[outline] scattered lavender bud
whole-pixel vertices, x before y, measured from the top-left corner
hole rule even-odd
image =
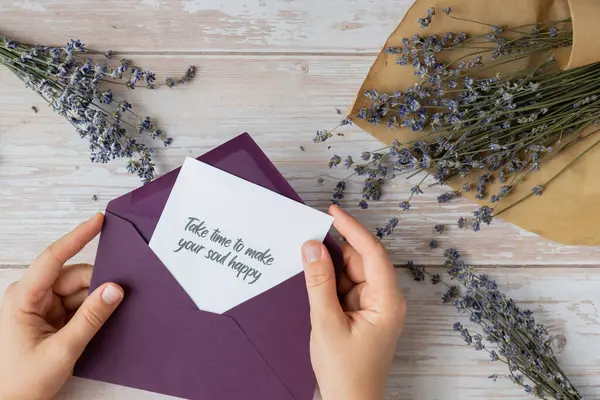
[[[38,111],[37,107],[33,106],[31,106],[31,110],[36,114],[38,113]]]
[[[174,78],[170,77],[167,77],[165,80],[166,85],[170,88],[174,88],[172,87],[176,86],[176,82]]]
[[[328,166],[330,169],[340,164],[342,160],[340,156],[338,155],[333,155],[330,159],[328,165]]]
[[[410,272],[413,277],[414,281],[421,282],[425,280],[425,276],[424,269],[423,267],[414,266],[416,265],[411,261],[406,262],[406,266]]]
[[[339,204],[339,200],[343,199],[345,194],[346,185],[346,181],[338,181],[336,185],[333,194],[332,199],[332,203],[335,204]]]
[[[431,24],[432,18],[435,14],[435,7],[432,7],[428,9],[428,14],[427,16],[422,18],[418,18],[418,23],[420,24],[421,28],[425,28],[429,26]]]
[[[402,201],[399,205],[400,208],[404,211],[409,211],[410,207],[410,203],[407,201]]]
[[[359,208],[363,209],[363,210],[368,208],[368,204],[365,200],[361,200],[358,205],[359,205]]]
[[[305,146],[300,145],[299,147],[302,152],[306,151],[304,147]]]
[[[342,112],[341,111],[339,108],[335,107],[336,113],[339,115],[341,115]]]
[[[197,72],[196,66],[192,65],[190,65],[186,70],[182,76],[177,80],[170,76],[165,79],[165,83],[168,87],[172,88],[178,85],[187,83],[191,81],[196,76],[196,72]]]
[[[454,199],[457,197],[458,197],[458,192],[454,191],[450,192],[447,192],[437,197],[437,200],[439,204],[444,203]]]
[[[92,197],[93,201],[97,201],[98,199],[98,197],[95,193]]]
[[[346,169],[347,169],[351,168],[354,163],[354,162],[351,156],[349,154],[344,161],[344,165]]]
[[[460,292],[460,291],[458,287],[459,286],[453,285],[448,288],[448,290],[443,294],[442,299],[443,303],[449,303],[459,296]]]
[[[465,229],[466,228],[468,223],[467,219],[463,217],[459,217],[457,222],[457,226],[461,229]]]
[[[313,142],[316,143],[320,143],[325,142],[325,141],[333,136],[331,132],[326,130],[321,130],[316,132],[316,136],[313,138]]]
[[[397,218],[392,218],[382,227],[376,228],[376,236],[381,239],[386,236],[391,235],[389,234],[393,233],[394,228],[398,225],[399,221]]]
[[[477,210],[473,214],[474,218],[472,224],[473,230],[478,231],[482,222],[488,225],[492,222],[493,216],[493,209],[487,206],[483,206]]]
[[[441,278],[440,274],[435,274],[431,276],[431,282],[434,286],[435,285],[441,282]]]
[[[438,248],[438,241],[435,239],[431,239],[429,245],[430,249],[434,250],[434,249]]]
[[[411,194],[415,195],[422,194],[423,192],[419,185],[416,185],[411,188]]]
[[[180,84],[186,83],[191,81],[196,75],[196,66],[192,65],[190,65],[186,70],[185,72],[178,81],[177,83]]]
[[[541,196],[544,190],[544,186],[540,185],[535,185],[531,190],[533,194],[538,195],[536,196]]]
[[[443,234],[445,229],[445,225],[441,224],[437,224],[434,226],[434,230],[439,234]]]

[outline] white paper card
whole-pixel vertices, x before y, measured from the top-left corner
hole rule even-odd
[[[333,221],[332,217],[259,186],[191,158],[186,158],[149,244],[150,247],[195,303],[199,309],[220,314],[268,290],[302,271],[301,245],[308,240],[323,241]]]

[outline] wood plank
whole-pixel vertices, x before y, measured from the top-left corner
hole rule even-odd
[[[373,138],[355,128],[347,129],[345,136],[332,138],[331,145],[311,143],[315,130],[334,126],[340,118],[334,108],[346,109],[371,63],[371,57],[194,56],[137,56],[136,60],[139,64],[155,70],[161,78],[182,71],[189,64],[197,64],[200,70],[197,80],[188,86],[173,89],[163,88],[152,91],[137,89],[129,94],[140,114],[152,115],[176,139],[171,149],[157,149],[156,159],[161,174],[180,165],[186,155],[197,156],[244,131],[250,132],[259,144],[309,205],[324,210],[328,206],[331,192],[337,180],[348,174],[343,170],[328,170],[325,163],[334,153],[359,155],[362,150],[372,150],[381,146]],[[0,244],[0,265],[26,265],[49,243],[104,207],[110,199],[126,193],[139,185],[139,181],[125,172],[123,163],[119,161],[103,165],[89,164],[87,146],[68,123],[44,106],[39,98],[6,70],[0,68],[0,107],[3,111],[0,121]],[[466,216],[476,208],[463,198],[441,207],[435,197],[447,189],[431,188],[414,200],[412,210],[400,217],[402,221],[395,234],[385,241],[396,263],[402,263],[409,259],[425,264],[441,264],[443,260],[428,248],[434,223],[448,224],[449,232],[438,238],[443,246],[461,248],[469,260],[477,264],[598,264],[600,249],[557,245],[501,221],[477,233],[459,230],[452,225],[459,216]],[[357,209],[361,186],[359,182],[350,184],[344,206],[371,229],[380,226],[398,213],[398,202],[405,199],[410,187],[416,183],[417,177],[409,181],[399,179],[389,186],[382,200],[365,211]],[[77,260],[92,261],[95,248],[91,245]],[[32,104],[40,110],[37,114],[31,110]],[[316,182],[320,175],[325,182]]]
[[[1,35],[11,36],[17,40],[62,45],[72,37],[78,37],[91,48],[104,52],[110,48],[116,51],[189,52],[228,52],[233,51],[256,52],[363,52],[376,53],[404,15],[413,0],[348,1],[344,0],[331,0],[324,2],[290,0],[278,1],[154,0],[137,0],[133,1],[105,0],[46,1],[42,0],[16,0],[0,4],[2,19]]]
[[[393,365],[388,378],[387,399],[445,399],[524,399],[524,393],[505,379],[494,383],[486,377],[495,373],[504,373],[504,365],[489,362],[486,355],[467,347],[451,329],[452,322],[459,321],[470,327],[467,317],[459,316],[452,307],[441,305],[439,298],[443,292],[442,287],[413,282],[406,270],[398,270],[396,279],[408,299],[409,311],[404,333],[399,341]],[[586,398],[594,398],[600,391],[600,344],[598,327],[600,323],[600,293],[597,289],[600,284],[600,268],[551,267],[525,268],[484,268],[491,277],[496,278],[502,290],[524,308],[532,308],[539,323],[545,323],[552,334],[560,334],[566,336],[566,347],[557,351],[561,365],[569,377]],[[73,379],[58,398],[65,400],[89,398],[94,399],[156,399],[165,397],[121,387],[79,379]],[[19,279],[23,269],[0,269],[0,295],[11,281]],[[431,272],[445,273],[441,268],[430,268]]]

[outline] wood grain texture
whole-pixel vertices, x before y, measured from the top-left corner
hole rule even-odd
[[[91,48],[103,51],[110,49],[143,52],[229,52],[233,51],[256,52],[281,52],[376,53],[413,1],[409,0],[339,0],[317,1],[285,0],[238,0],[234,1],[214,0],[61,0],[13,0],[0,2],[1,25],[0,35],[10,36],[18,40],[36,41],[43,37],[46,44],[63,44],[69,38],[76,35]]]
[[[325,163],[334,154],[354,154],[381,147],[368,135],[352,127],[324,146],[311,143],[315,130],[335,126],[339,118],[334,108],[348,109],[377,52],[414,0],[77,0],[13,0],[0,2],[0,33],[22,41],[61,44],[71,37],[78,37],[91,48],[101,51],[111,48],[158,73],[160,81],[168,75],[179,75],[190,63],[199,66],[198,78],[188,86],[153,91],[137,90],[128,94],[140,114],[151,116],[176,139],[172,148],[157,150],[156,157],[160,174],[179,166],[185,156],[199,155],[242,132],[248,131],[309,205],[325,210],[336,181],[345,175],[344,170],[328,170]],[[413,200],[411,212],[404,214],[395,234],[385,241],[395,263],[401,264],[410,259],[422,264],[439,265],[443,261],[440,253],[428,249],[434,223],[448,224],[448,232],[437,238],[443,247],[458,247],[468,261],[481,266],[497,279],[508,294],[535,311],[539,321],[548,324],[553,333],[566,335],[567,347],[558,353],[563,367],[587,399],[600,397],[599,301],[600,249],[557,245],[501,221],[479,233],[455,229],[453,222],[476,208],[463,198],[441,207],[435,198],[447,188],[432,188]],[[70,125],[42,104],[39,98],[6,70],[0,71],[0,295],[10,281],[19,279],[27,265],[44,247],[86,218],[104,209],[109,200],[139,186],[137,179],[128,175],[120,161],[98,166],[88,162],[87,144],[79,138]],[[415,283],[403,269],[396,274],[409,302],[409,315],[388,380],[387,399],[522,399],[526,395],[506,380],[492,383],[486,377],[504,370],[473,350],[465,347],[449,326],[460,318],[452,308],[440,305],[441,288]],[[353,181],[343,205],[370,229],[381,225],[398,212],[397,203],[404,199],[415,180],[397,180],[388,188],[380,202],[367,211],[358,210],[361,184]],[[72,379],[57,398],[62,400],[87,399],[162,399],[166,396],[80,379]],[[92,262],[96,246],[92,243],[75,260]]]
[[[191,85],[173,89],[164,88],[151,91],[140,89],[128,93],[139,113],[153,116],[176,140],[171,148],[157,150],[156,158],[160,174],[180,166],[185,156],[197,156],[245,130],[250,133],[309,205],[324,209],[328,206],[331,192],[337,180],[348,173],[344,170],[328,170],[325,163],[334,153],[359,155],[362,150],[380,148],[377,141],[354,128],[346,130],[345,136],[334,137],[329,144],[312,144],[315,130],[335,126],[339,118],[334,107],[344,108],[350,103],[373,57],[275,56],[135,56],[137,64],[153,69],[162,77],[180,72],[190,63],[200,68],[199,77]],[[103,165],[89,164],[87,146],[68,123],[42,104],[38,97],[7,71],[0,69],[0,107],[3,111],[0,121],[0,244],[0,265],[26,264],[49,243],[95,212],[103,210],[108,201],[135,188],[140,182],[125,172],[123,162],[118,161]],[[397,264],[410,259],[420,263],[438,265],[443,261],[428,248],[429,239],[434,236],[432,226],[437,223],[448,224],[448,233],[438,237],[442,245],[459,247],[470,261],[477,264],[598,264],[600,249],[558,245],[500,221],[478,233],[457,230],[454,223],[460,215],[466,216],[476,208],[463,198],[441,207],[435,199],[446,188],[432,188],[413,200],[411,211],[402,215],[396,234],[385,241]],[[417,177],[407,181],[402,178],[392,183],[381,200],[366,211],[359,210],[357,204],[361,195],[361,182],[350,183],[347,197],[342,204],[370,228],[379,226],[398,213],[398,202],[405,199],[411,186],[417,182]],[[93,245],[79,256],[81,260],[92,261],[94,250]],[[37,114],[30,109],[33,104],[40,110]],[[316,182],[320,175],[325,182]]]
[[[469,327],[468,318],[459,315],[453,307],[441,305],[440,300],[444,288],[412,281],[406,270],[398,270],[397,276],[398,283],[407,298],[409,311],[404,333],[400,339],[387,385],[387,399],[418,400],[511,399],[523,399],[526,394],[507,380],[502,379],[495,383],[489,381],[488,376],[495,373],[501,374],[506,372],[503,364],[489,362],[486,355],[467,347],[451,328],[452,322],[459,321]],[[523,308],[532,308],[538,321],[547,325],[552,334],[566,336],[566,347],[557,350],[557,354],[566,373],[586,398],[596,399],[600,394],[600,354],[598,348],[600,317],[600,293],[597,289],[600,284],[600,272],[597,268],[556,267],[532,268],[503,268],[492,267],[484,269],[491,277],[496,278],[501,288],[510,297],[514,297]],[[72,379],[58,398],[62,400],[89,399],[160,399],[168,397],[122,387],[80,379]],[[24,269],[1,269],[0,274],[0,295],[9,283],[20,278]],[[445,273],[442,269],[430,268],[431,272]]]

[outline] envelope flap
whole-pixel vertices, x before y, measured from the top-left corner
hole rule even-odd
[[[198,160],[299,202],[302,200],[249,135],[244,133],[199,157]],[[181,168],[177,168],[152,182],[112,201],[107,205],[107,210],[131,222],[146,241],[149,242]]]
[[[234,319],[274,372],[296,399],[312,399],[315,387],[315,377],[311,365],[309,343],[311,327],[304,274],[298,274],[275,287],[239,305],[225,313]],[[290,364],[289,360],[296,360]]]

